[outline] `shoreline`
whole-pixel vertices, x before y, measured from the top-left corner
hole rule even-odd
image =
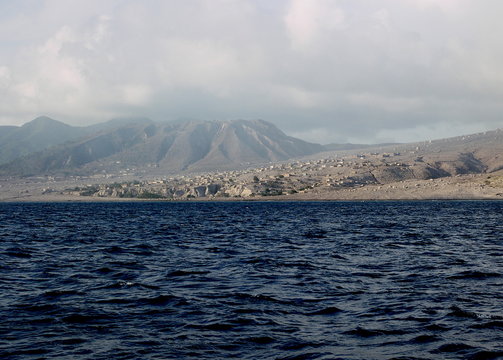
[[[265,202],[344,201],[415,201],[482,200],[503,200],[503,178],[500,174],[497,181],[488,183],[487,178],[488,174],[472,175],[468,175],[422,180],[407,180],[383,184],[371,184],[363,186],[353,187],[334,188],[329,186],[321,186],[298,193],[272,196],[226,197],[161,198],[152,199],[100,196],[85,196],[66,193],[69,183],[64,181],[48,183],[42,182],[3,182],[0,187],[0,202],[20,203],[37,202],[177,202],[252,202],[260,201]],[[51,190],[47,191],[48,186]]]
[[[246,203],[261,202],[418,202],[441,201],[503,201],[503,197],[492,197],[487,196],[473,197],[424,197],[420,198],[416,197],[408,197],[366,198],[357,197],[351,198],[313,197],[304,197],[300,198],[296,197],[279,196],[254,198],[204,198],[182,199],[149,199],[127,198],[99,197],[69,196],[64,195],[59,196],[31,196],[16,198],[0,199],[0,203],[131,203],[135,202],[158,203],[230,203],[244,202]]]
[[[93,201],[55,200],[41,200],[19,201],[0,201],[0,204],[26,204],[61,203],[87,204],[108,203],[134,203],[138,202],[151,203],[336,203],[359,202],[379,202],[383,203],[402,202],[479,202],[496,202],[503,201],[503,199],[482,198],[466,199],[450,199],[443,198],[445,199],[388,199],[384,200],[376,199],[335,200],[325,199],[321,200],[317,199],[307,200],[258,200],[254,201],[246,200],[232,200],[228,201],[210,200],[205,201],[203,200],[188,201],[182,200],[149,200],[139,201],[132,199],[128,199],[124,201],[116,201],[108,199],[101,201]]]

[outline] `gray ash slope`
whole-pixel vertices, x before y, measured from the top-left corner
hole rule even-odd
[[[358,154],[363,159],[361,163],[368,162],[367,167],[359,167],[353,174],[354,178],[368,178],[374,182],[381,184],[415,179],[422,180],[470,174],[491,174],[503,169],[503,129],[496,130],[436,140],[411,143],[369,146],[338,151],[331,151],[306,158],[310,160],[329,157],[335,155],[344,157]]]
[[[218,122],[158,123],[151,121],[133,122],[116,127],[109,128],[71,142],[58,145],[18,159],[0,167],[0,173],[14,175],[31,175],[63,171],[70,172],[79,171],[87,173],[102,171],[114,171],[131,167],[157,169],[164,172],[175,172],[187,170],[200,171],[219,169],[229,169],[261,163],[281,161],[295,157],[313,154],[324,150],[323,146],[303,141],[286,135],[272,124],[261,120],[235,120]]]
[[[399,172],[396,167],[389,167],[380,171],[386,175],[396,175],[396,181],[410,179],[423,179],[470,174],[493,173],[503,169],[503,130],[499,129],[492,131],[430,141],[406,144],[395,147],[401,154],[401,160],[413,165]]]

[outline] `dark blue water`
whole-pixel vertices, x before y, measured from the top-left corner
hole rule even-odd
[[[399,359],[495,359],[503,355],[503,202],[353,202],[331,203],[92,203],[0,204],[0,359]]]

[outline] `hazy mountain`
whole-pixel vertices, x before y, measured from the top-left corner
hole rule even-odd
[[[82,127],[73,127],[46,117],[40,117],[20,127],[0,126],[0,161],[14,160],[0,167],[0,174],[29,175],[60,172],[89,174],[94,173],[116,173],[121,170],[132,168],[161,173],[173,173],[183,171],[202,171],[236,169],[241,167],[279,161],[316,154],[323,151],[361,152],[366,153],[400,153],[403,159],[414,161],[416,173],[393,167],[382,168],[377,176],[383,177],[432,177],[469,173],[492,172],[503,168],[503,131],[499,130],[433,141],[405,144],[360,145],[356,144],[332,144],[325,146],[309,143],[286,135],[272,124],[261,120],[248,121],[244,120],[213,122],[190,121],[184,122],[157,123],[145,118],[115,119],[105,123]]]
[[[331,144],[324,145],[324,148],[329,151],[336,151],[355,150],[372,148],[379,147],[394,145],[398,145],[396,143],[392,143],[372,144],[361,144],[345,143],[341,144],[333,143],[329,143]]]
[[[273,125],[261,120],[248,121],[238,120],[220,122],[155,123],[150,121],[137,121],[122,123],[117,127],[111,127],[95,134],[72,142],[56,146],[38,153],[23,157],[1,167],[3,173],[23,175],[62,171],[73,171],[79,169],[86,172],[104,171],[109,172],[131,167],[141,168],[146,166],[167,172],[175,172],[185,170],[201,170],[230,169],[247,165],[285,160],[293,157],[311,154],[325,150],[321,145],[309,143],[286,135]]]
[[[0,164],[5,164],[17,158],[41,151],[51,147],[101,132],[133,124],[147,124],[153,121],[146,118],[118,118],[102,123],[81,127],[72,126],[45,116],[41,116],[21,126],[0,126]]]
[[[105,122],[91,125],[85,127],[86,132],[90,134],[97,133],[102,131],[109,130],[129,125],[150,124],[154,121],[145,117],[124,117],[122,118],[115,118]]]
[[[19,128],[16,126],[0,126],[0,141],[6,136],[7,136],[13,131]]]
[[[84,135],[82,128],[74,127],[52,119],[47,117],[39,117],[19,127],[15,126],[0,126],[0,164],[9,162],[21,156],[27,155],[61,143],[76,139]]]

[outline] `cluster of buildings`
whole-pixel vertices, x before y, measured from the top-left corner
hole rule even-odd
[[[399,153],[386,153],[382,154],[373,152],[341,157],[329,156],[325,158],[313,160],[301,160],[265,165],[257,168],[196,174],[189,174],[167,177],[147,178],[139,180],[87,185],[68,189],[67,193],[74,195],[100,197],[138,198],[149,199],[169,199],[178,200],[196,198],[241,198],[264,197],[302,193],[311,191],[316,188],[322,187],[335,190],[339,188],[361,186],[376,183],[376,179],[371,175],[370,170],[380,166],[409,166],[391,159],[400,155]]]

